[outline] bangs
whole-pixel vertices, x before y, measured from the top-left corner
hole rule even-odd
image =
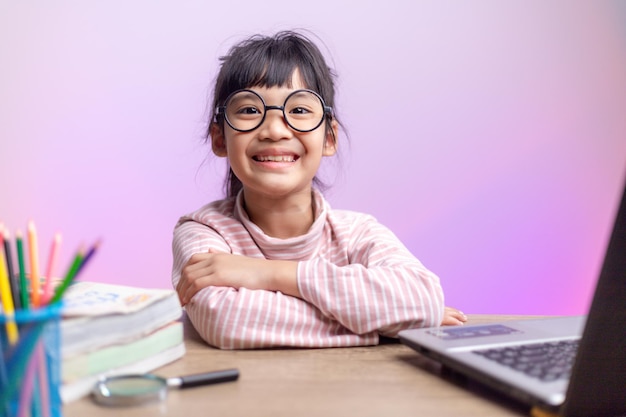
[[[316,90],[316,84],[310,69],[300,65],[294,61],[278,61],[273,57],[265,60],[254,59],[248,64],[243,64],[238,67],[224,83],[227,91],[231,92],[242,89],[254,87],[285,87],[292,88],[294,72],[298,71],[305,88]]]
[[[326,93],[320,87],[318,68],[316,68],[316,57],[312,56],[310,51],[305,48],[298,42],[285,42],[281,40],[267,39],[263,41],[253,40],[256,48],[248,48],[244,45],[238,47],[239,51],[235,51],[228,56],[222,58],[222,68],[220,72],[224,78],[217,84],[221,86],[220,91],[216,91],[217,102],[221,104],[229,94],[237,90],[254,87],[285,87],[292,88],[293,74],[297,69],[305,88],[313,90],[320,94]]]

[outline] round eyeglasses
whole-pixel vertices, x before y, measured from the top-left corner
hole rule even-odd
[[[288,126],[299,132],[309,132],[318,128],[322,123],[325,116],[332,117],[332,108],[325,105],[324,101],[320,95],[311,90],[302,89],[294,91],[288,95],[282,106],[266,105],[262,97],[254,91],[247,89],[243,89],[234,92],[228,96],[224,105],[217,108],[216,115],[224,115],[227,124],[233,129],[240,132],[249,132],[259,127],[264,121],[268,110],[281,110]]]

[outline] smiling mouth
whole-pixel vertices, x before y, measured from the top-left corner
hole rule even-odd
[[[298,159],[298,155],[267,155],[259,156],[261,155],[252,156],[254,160],[260,162],[294,162]]]

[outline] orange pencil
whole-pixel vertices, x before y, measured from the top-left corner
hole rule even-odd
[[[52,281],[54,270],[55,272],[58,256],[59,248],[61,241],[61,233],[56,233],[54,237],[50,251],[44,285],[42,300],[43,304],[47,304],[52,296]]]
[[[33,221],[30,221],[28,225],[28,238],[30,257],[30,264],[31,268],[30,272],[31,288],[31,299],[33,307],[36,308],[40,306],[40,285],[39,268],[38,249],[36,229]]]

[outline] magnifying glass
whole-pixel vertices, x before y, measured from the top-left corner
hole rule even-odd
[[[162,400],[166,397],[168,390],[173,388],[182,389],[193,387],[237,380],[240,372],[236,369],[228,369],[226,370],[216,371],[169,378],[164,378],[151,374],[137,374],[108,377],[97,382],[92,391],[94,401],[100,404],[108,406],[127,406]]]

